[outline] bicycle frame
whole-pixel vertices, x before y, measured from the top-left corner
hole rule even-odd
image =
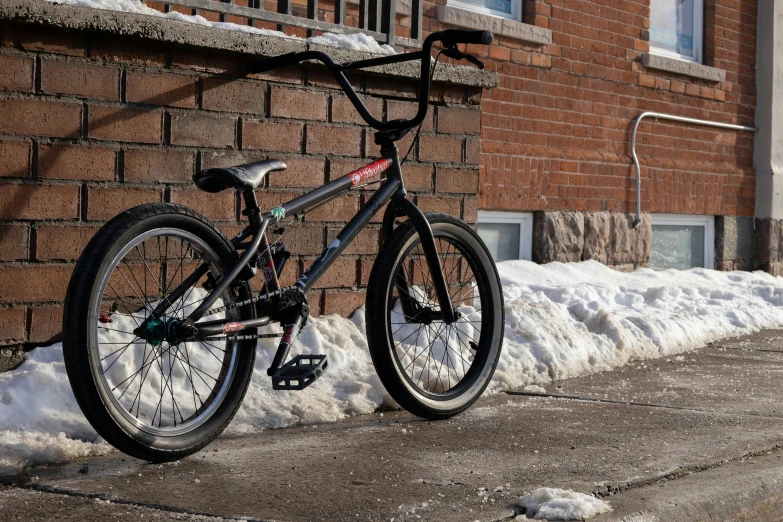
[[[445,46],[444,53],[455,58],[468,57],[457,50],[456,43],[490,44],[492,40],[491,32],[481,31],[448,30],[430,34],[425,40],[420,51],[405,54],[381,57],[344,64],[335,64],[327,54],[315,51],[292,53],[250,63],[247,72],[262,72],[308,60],[317,60],[326,65],[363,119],[376,130],[376,143],[381,145],[381,159],[262,214],[253,190],[244,190],[243,197],[246,208],[242,213],[249,217],[250,225],[231,241],[237,250],[244,250],[235,266],[222,278],[189,316],[172,327],[178,331],[177,338],[198,340],[208,336],[232,333],[264,326],[275,320],[284,323],[285,329],[272,365],[268,371],[270,375],[283,364],[300,328],[310,314],[305,295],[385,203],[390,202],[383,219],[382,231],[384,239],[390,237],[396,217],[406,215],[419,235],[424,256],[441,310],[422,307],[410,297],[409,286],[404,276],[398,274],[395,283],[400,290],[406,321],[414,320],[423,312],[429,319],[438,316],[448,325],[457,320],[457,312],[453,307],[432,231],[425,216],[406,196],[396,142],[424,120],[428,109],[431,78],[430,56],[433,44],[440,40]],[[388,170],[382,185],[290,289],[280,289],[266,228],[281,221],[287,215],[296,215],[347,192],[365,180],[378,175]],[[372,116],[344,75],[344,71],[414,60],[421,60],[421,78],[417,113],[413,118],[382,122]],[[266,315],[240,321],[219,320],[197,323],[230,286],[250,278],[244,275],[252,266],[252,261],[259,261],[268,295],[298,292],[295,305],[270,302],[271,307],[276,304],[285,310],[273,309]],[[170,304],[179,299],[209,271],[203,264],[153,310],[152,316],[161,316]]]
[[[425,217],[417,207],[406,198],[396,144],[389,142],[382,147],[382,158],[312,191],[261,214],[258,208],[254,191],[243,191],[246,209],[243,213],[249,216],[250,224],[231,241],[237,249],[245,249],[237,263],[209,293],[200,304],[182,323],[196,329],[195,339],[265,326],[272,320],[268,315],[240,321],[220,320],[196,323],[234,282],[260,251],[261,270],[268,293],[274,293],[281,290],[268,242],[267,229],[288,216],[295,215],[337,196],[344,194],[363,182],[386,172],[386,180],[297,281],[294,286],[307,293],[384,204],[393,200],[384,217],[384,237],[388,237],[396,215],[407,215],[420,235],[424,252],[439,302],[444,303],[451,302],[431,229]],[[178,299],[207,272],[206,265],[198,268],[172,292],[170,297],[159,304],[153,313],[162,314],[169,303]],[[444,322],[455,321],[455,312],[451,306],[440,307]]]

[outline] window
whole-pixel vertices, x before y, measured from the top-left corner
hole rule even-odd
[[[700,63],[702,62],[703,1],[704,0],[651,0],[650,43],[650,49],[652,53],[683,59]]]
[[[511,19],[519,21],[522,21],[523,5],[523,0],[447,0],[448,5],[452,5],[464,9]]]
[[[650,264],[653,269],[686,269],[698,267],[714,268],[714,216],[705,216],[654,214],[652,218],[652,235]]]
[[[532,213],[521,213],[486,211],[479,211],[477,229],[480,236],[487,246],[495,261],[500,261],[517,259],[532,260]]]

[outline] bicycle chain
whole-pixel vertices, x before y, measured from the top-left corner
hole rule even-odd
[[[260,302],[267,301],[272,297],[281,294],[283,290],[276,291],[263,294],[265,295],[252,296],[248,299],[242,301],[211,309],[206,312],[203,317],[214,315],[225,311]],[[234,340],[250,340],[266,338],[275,338],[280,337],[284,334],[281,332],[270,334],[250,334],[230,336],[226,335],[222,336],[213,336],[202,339],[204,341],[220,341],[229,339]]]
[[[264,294],[265,295],[252,296],[248,299],[235,303],[211,309],[204,313],[203,317],[205,317],[218,314],[227,310],[241,307],[246,305],[268,300],[271,297],[281,294],[282,290],[272,291]]]
[[[216,336],[208,337],[201,340],[203,341],[212,341],[235,340],[250,340],[266,338],[278,338],[282,336],[284,332],[277,332],[279,333],[267,334],[257,334],[253,335],[251,334],[232,336]]]

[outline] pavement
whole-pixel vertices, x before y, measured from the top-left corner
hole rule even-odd
[[[149,464],[118,454],[80,459],[64,465],[37,467],[0,481],[0,520],[297,520],[470,521],[527,520],[518,504],[519,496],[539,487],[556,487],[594,494],[609,502],[614,510],[591,521],[664,522],[710,520],[783,521],[783,330],[770,330],[747,336],[722,340],[681,356],[637,362],[618,370],[550,383],[542,393],[505,393],[484,397],[467,412],[449,421],[427,422],[400,411],[376,413],[333,423],[267,431],[239,437],[222,437],[205,450],[179,462],[160,465]]]

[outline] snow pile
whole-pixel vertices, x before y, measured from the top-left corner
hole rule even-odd
[[[396,51],[389,45],[380,45],[377,41],[363,33],[347,34],[325,33],[321,35],[308,38],[306,42],[311,43],[337,47],[378,54],[382,54],[387,55],[396,54]]]
[[[329,368],[318,381],[304,391],[296,392],[274,391],[266,371],[272,362],[277,345],[277,339],[260,340],[253,377],[243,404],[226,432],[237,434],[260,428],[278,428],[300,423],[330,422],[342,419],[346,416],[374,412],[381,405],[394,405],[376,374],[370,356],[365,335],[365,315],[362,307],[350,320],[334,315],[309,319],[308,324],[298,336],[292,355],[299,353],[328,354]]]
[[[163,13],[149,7],[143,2],[139,0],[46,0],[52,3],[139,14],[167,18],[178,21],[213,27],[219,29],[299,40],[303,40],[295,36],[286,35],[283,32],[224,22],[212,22],[199,15],[187,15],[174,11]],[[326,33],[320,36],[308,38],[306,42],[332,46],[385,55],[396,54],[395,50],[389,45],[380,45],[373,39],[362,33],[348,35],[340,34]]]
[[[759,272],[722,272],[700,269],[658,272],[643,268],[633,273],[620,273],[594,262],[538,265],[518,260],[498,264],[505,296],[506,340],[490,391],[526,388],[537,392],[549,381],[615,368],[631,361],[684,353],[716,338],[747,333],[763,328],[783,326],[783,279]],[[228,432],[236,434],[259,429],[338,420],[347,416],[371,412],[382,406],[394,406],[377,377],[368,352],[363,309],[349,319],[333,316],[311,318],[297,339],[292,355],[299,353],[329,354],[329,370],[312,386],[301,392],[273,391],[266,372],[276,348],[276,339],[260,340],[253,378],[245,400]],[[62,461],[74,456],[107,451],[81,413],[69,388],[59,344],[34,350],[20,368],[0,375],[0,465],[7,470],[34,463]],[[109,376],[113,383],[120,382],[144,361],[140,350],[134,358],[118,363]],[[203,370],[209,370],[215,354],[182,354],[199,358]],[[180,377],[177,382],[189,386],[186,381]],[[269,331],[280,331],[275,324]]]
[[[271,365],[277,344],[275,339],[260,340],[252,380],[242,406],[228,429],[228,434],[241,434],[257,429],[286,427],[299,423],[332,422],[352,415],[372,412],[383,404],[394,405],[374,371],[366,343],[363,310],[358,310],[350,320],[334,315],[321,318],[311,318],[297,340],[295,351],[299,353],[328,353],[329,369],[317,383],[303,392],[274,391],[265,370]],[[14,473],[28,465],[40,463],[60,463],[76,457],[102,454],[111,450],[111,446],[103,442],[82,414],[71,390],[62,357],[62,343],[31,350],[22,366],[13,371],[0,374],[0,475]],[[159,397],[151,387],[145,386],[142,394],[138,394],[138,379],[127,379],[145,364],[144,344],[137,343],[132,357],[127,351],[113,364],[115,357],[106,353],[107,378],[112,388],[120,384],[117,395],[129,385],[119,403],[148,419],[160,414],[164,425],[172,421],[171,412],[159,410]],[[204,375],[215,374],[216,359],[208,352],[197,353],[192,345],[188,356]],[[102,342],[117,342],[123,335],[115,331],[127,329],[128,318],[114,317],[110,326],[115,329],[102,336]],[[164,357],[161,367],[147,364],[147,382],[158,382],[168,371],[168,363]],[[189,393],[190,381],[182,374],[170,380],[178,397]],[[207,397],[210,392],[203,390],[208,381],[195,374],[193,381],[201,396]],[[181,401],[178,405],[179,413],[186,418],[192,411],[192,406]],[[174,361],[173,370],[180,371],[180,366]]]
[[[505,345],[495,376],[495,388],[519,388],[532,383],[538,384],[619,367],[632,360],[654,358],[689,351],[717,338],[752,332],[762,328],[783,326],[783,279],[760,272],[722,272],[703,269],[655,271],[651,269],[639,269],[632,273],[620,273],[596,262],[539,265],[523,261],[511,261],[498,264],[505,297],[506,312]]]
[[[108,444],[97,441],[97,435],[80,411],[70,387],[63,362],[61,344],[37,349],[29,353],[25,362],[18,369],[0,375],[0,473],[15,472],[30,463],[49,462],[62,462],[74,457],[105,453],[112,449]]]
[[[567,490],[552,488],[539,488],[529,494],[524,496],[520,500],[520,505],[526,510],[525,514],[527,518],[550,520],[581,520],[591,518],[599,514],[606,513],[612,510],[609,504],[592,496]]]

